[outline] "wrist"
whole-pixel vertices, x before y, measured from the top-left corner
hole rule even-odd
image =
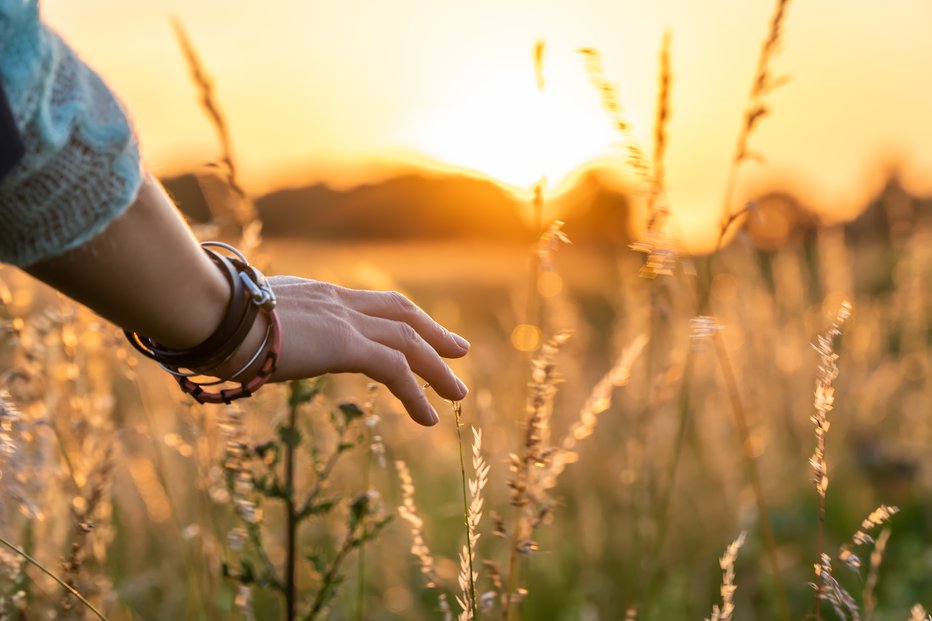
[[[263,364],[262,350],[268,347],[270,322],[266,313],[260,311],[250,329],[241,343],[228,358],[212,369],[204,370],[205,374],[223,380],[237,381],[243,378],[253,377]]]
[[[263,274],[249,264],[245,257],[231,246],[218,242],[203,242],[200,246],[230,288],[229,300],[219,324],[208,337],[192,347],[181,349],[167,348],[160,342],[136,332],[126,331],[127,338],[141,353],[158,362],[165,370],[174,375],[182,390],[202,403],[229,403],[233,400],[250,396],[270,379],[276,369],[281,346],[281,327],[275,309],[276,301],[274,292]],[[220,390],[204,389],[226,383],[236,386]],[[218,247],[225,249],[224,255],[209,248]],[[203,381],[204,377],[215,377],[216,381]]]

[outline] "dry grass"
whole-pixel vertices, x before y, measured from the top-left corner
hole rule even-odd
[[[298,412],[285,388],[271,386],[242,408],[190,409],[157,371],[138,366],[115,333],[69,303],[3,269],[0,273],[0,535],[17,551],[0,554],[0,618],[82,613],[64,593],[79,594],[109,619],[270,619],[290,616],[285,600],[320,618],[453,619],[451,600],[459,603],[461,619],[700,619],[712,608],[711,620],[822,617],[821,601],[840,619],[904,619],[907,609],[931,591],[927,499],[932,488],[921,456],[932,436],[928,397],[932,378],[932,276],[926,267],[929,223],[879,249],[852,245],[837,231],[816,231],[815,247],[789,246],[767,253],[737,245],[719,250],[700,283],[676,249],[663,169],[673,79],[668,38],[661,52],[652,162],[642,148],[595,50],[585,50],[590,75],[624,140],[623,147],[651,202],[645,262],[622,247],[605,254],[567,245],[558,223],[545,230],[533,264],[562,278],[563,291],[524,312],[520,280],[501,277],[526,269],[526,252],[487,259],[495,278],[477,272],[451,295],[447,265],[468,275],[461,248],[442,261],[430,250],[418,261],[409,247],[390,249],[402,258],[395,277],[423,305],[475,344],[458,369],[474,390],[464,410],[454,407],[455,430],[444,425],[426,435],[392,412],[397,406],[356,379],[336,378]],[[789,2],[778,0],[762,49],[725,191],[722,237],[745,211],[731,202],[738,167],[758,158],[750,144],[773,89],[783,82],[773,69]],[[210,83],[185,34],[177,30],[208,112],[219,132],[230,184],[237,185],[229,136]],[[890,254],[890,284],[878,292],[852,266],[879,252]],[[532,323],[544,342],[530,358],[510,344],[512,327]],[[333,418],[334,403],[347,393],[367,395],[355,426]],[[348,248],[330,263],[336,278],[352,286],[362,248]],[[810,355],[808,344],[838,304],[838,291],[850,295],[857,317],[845,306]],[[751,533],[742,554],[740,591],[735,566],[743,535],[726,548],[718,572],[708,569],[724,543],[740,530]],[[397,505],[401,523],[380,531],[379,499]],[[804,481],[813,423],[817,444],[810,461],[817,494]],[[458,432],[472,425],[470,476]],[[542,89],[544,44],[535,47],[535,70]],[[253,213],[237,219],[260,242]],[[373,466],[387,455],[398,477]],[[866,547],[872,546],[866,580],[859,579]],[[597,287],[581,286],[589,272],[602,274]],[[320,518],[297,525],[295,508]],[[307,452],[286,450],[300,437],[307,442]],[[909,619],[930,619],[917,603]],[[815,546],[815,598],[809,585]],[[836,354],[843,322],[845,355]],[[836,404],[844,404],[844,416],[829,418]],[[833,572],[833,563],[858,573]]]
[[[722,600],[722,606],[713,605],[711,616],[705,621],[731,621],[735,608],[734,595],[737,588],[735,581],[735,564],[739,551],[745,540],[745,533],[741,533],[727,548],[719,562],[723,573],[720,593]]]

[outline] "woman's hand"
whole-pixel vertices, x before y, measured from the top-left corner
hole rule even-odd
[[[278,367],[272,379],[279,381],[317,376],[325,373],[358,372],[384,384],[402,403],[412,419],[423,425],[433,425],[439,420],[414,374],[421,376],[444,399],[461,400],[469,391],[441,358],[461,358],[469,350],[469,343],[434,321],[422,310],[399,293],[353,290],[326,283],[289,276],[268,278],[278,300],[276,309],[282,325],[283,344]]]

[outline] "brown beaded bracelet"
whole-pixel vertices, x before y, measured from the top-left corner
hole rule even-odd
[[[154,360],[175,377],[183,391],[191,395],[201,403],[229,403],[233,400],[250,396],[270,379],[275,370],[281,346],[281,327],[275,309],[276,299],[273,291],[261,272],[249,264],[243,255],[233,247],[221,242],[202,242],[203,249],[223,273],[231,288],[231,298],[219,327],[204,341],[195,347],[183,350],[167,349],[152,339],[128,330],[124,331],[131,344],[144,355]],[[269,325],[264,339],[256,352],[248,362],[228,379],[209,382],[196,382],[191,378],[211,375],[211,371],[228,361],[237,351],[252,328],[260,310],[267,315]],[[239,387],[212,392],[206,391],[204,387],[233,382],[262,358],[262,363],[255,375],[246,381],[237,381]],[[222,247],[234,256],[228,257],[209,249],[208,246]]]

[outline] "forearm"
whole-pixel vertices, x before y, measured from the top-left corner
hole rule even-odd
[[[27,268],[30,273],[118,325],[137,332],[170,349],[187,349],[203,343],[220,325],[229,305],[231,290],[222,273],[203,252],[168,197],[154,180],[146,180],[130,208],[97,236],[75,250]],[[463,399],[468,390],[441,358],[462,356],[468,351],[469,343],[441,326],[399,293],[359,291],[301,278],[279,276],[268,279],[278,300],[276,311],[284,337],[272,380],[277,381],[315,376],[332,372],[361,372],[387,385],[416,421],[429,426],[439,420],[412,372],[424,378],[444,399]],[[248,370],[240,367],[263,349],[263,336],[269,323],[262,311],[233,355],[208,373],[224,379],[236,375],[238,381],[251,376],[263,362],[260,356]]]
[[[187,348],[204,341],[219,325],[229,300],[230,289],[223,276],[200,248],[172,202],[155,180],[148,178],[142,185],[134,203],[99,235],[78,248],[27,268],[29,273],[83,304],[119,326],[137,331],[171,348]]]

